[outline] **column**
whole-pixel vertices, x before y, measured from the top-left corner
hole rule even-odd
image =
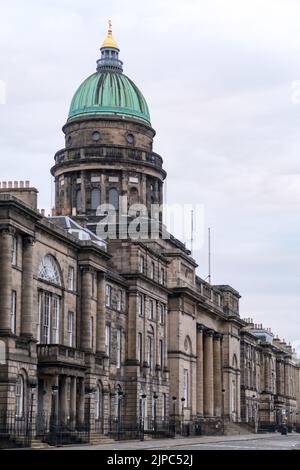
[[[137,334],[136,328],[137,316],[137,293],[129,293],[128,318],[128,357],[127,362],[128,364],[137,365],[137,356],[136,352]]]
[[[213,385],[214,381],[213,372],[213,330],[205,330],[204,335],[204,388],[204,415],[207,416],[212,417],[214,412],[214,389]]]
[[[215,333],[213,339],[213,354],[214,376],[214,415],[219,417],[222,413],[222,378],[221,355],[221,339],[222,335],[218,333]]]
[[[81,272],[81,332],[80,330],[81,345],[82,349],[91,350],[91,337],[90,327],[91,309],[92,287],[92,273],[89,267],[84,267]]]
[[[81,426],[82,425],[84,424],[85,416],[85,391],[84,380],[85,379],[82,378],[78,379],[78,401],[77,416],[78,422]]]
[[[284,395],[287,396],[289,395],[289,384],[288,369],[288,365],[285,361],[284,366]]]
[[[105,273],[98,273],[97,292],[97,314],[96,337],[96,349],[97,353],[103,356],[105,355],[105,322],[106,318],[105,297]]]
[[[76,377],[71,377],[71,408],[70,413],[71,417],[71,421],[75,427],[76,424],[76,403],[77,385],[77,381]]]
[[[85,177],[85,171],[81,171],[81,214],[86,214],[86,194]]]
[[[12,282],[12,238],[13,232],[8,229],[4,230],[1,230],[0,235],[0,298],[0,331],[4,333],[9,333],[11,330],[10,320],[11,310]]]
[[[201,416],[203,416],[203,326],[199,324],[197,326],[197,414]]]
[[[22,304],[21,313],[22,311],[21,320],[21,334],[30,338],[34,337],[35,333],[34,323],[35,321],[35,311],[33,301],[33,294],[34,286],[33,271],[34,237],[24,237],[23,240],[23,248],[22,267],[23,271],[22,276],[22,293],[21,306]]]
[[[66,424],[68,415],[67,412],[67,376],[62,376],[61,379],[61,384],[60,403],[60,421],[62,424]]]

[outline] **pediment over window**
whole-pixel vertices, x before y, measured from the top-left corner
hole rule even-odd
[[[59,267],[57,262],[55,258],[50,255],[46,255],[43,259],[39,267],[38,276],[41,279],[47,282],[60,286],[62,285]]]

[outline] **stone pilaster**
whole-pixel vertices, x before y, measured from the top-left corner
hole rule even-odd
[[[201,416],[203,416],[203,392],[204,394],[203,387],[203,326],[198,324],[197,327],[197,383],[197,414]]]
[[[204,415],[210,417],[214,416],[214,384],[213,361],[213,330],[205,330],[204,335],[204,388]]]
[[[60,414],[62,418],[63,423],[66,423],[67,421],[68,414],[67,413],[67,376],[62,376],[61,378],[61,382],[60,401],[60,410],[61,410]]]
[[[71,380],[71,408],[70,413],[72,422],[76,423],[75,422],[76,412],[76,408],[77,390],[77,381],[76,377],[72,377]]]
[[[9,229],[5,229],[0,231],[0,332],[3,334],[9,334],[11,331],[10,319],[11,311],[12,279],[12,243],[13,231]]]
[[[85,413],[85,389],[84,380],[85,379],[82,378],[78,379],[78,396],[77,411],[77,415],[78,423],[82,425],[84,423]]]
[[[105,356],[105,321],[106,317],[105,298],[105,273],[98,273],[97,296],[97,316],[96,339],[96,350],[100,355]]]
[[[128,317],[128,357],[127,361],[128,365],[138,365],[137,356],[137,293],[129,293]]]
[[[215,333],[213,339],[213,354],[214,376],[214,416],[221,416],[222,412],[222,377],[221,354],[221,341],[222,335],[218,333]]]
[[[23,257],[22,266],[23,270],[22,277],[22,294],[21,309],[22,313],[21,318],[21,334],[30,338],[34,337],[35,333],[34,323],[35,321],[35,311],[33,301],[34,282],[33,273],[34,240],[34,237],[25,237],[23,240]]]
[[[91,342],[90,321],[91,315],[92,285],[92,274],[91,270],[87,267],[82,269],[81,274],[81,334],[80,336],[82,349],[91,350]]]

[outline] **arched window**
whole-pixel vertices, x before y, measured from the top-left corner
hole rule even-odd
[[[113,206],[117,211],[119,207],[119,193],[117,189],[115,188],[111,188],[109,191],[109,204]]]
[[[24,388],[25,390],[24,383],[24,379],[22,375],[19,375],[16,384],[16,389],[15,393],[16,399],[16,417],[20,418],[21,417],[22,417],[24,413],[25,403]]]
[[[76,193],[76,209],[78,212],[81,211],[81,190],[78,190]]]
[[[98,189],[93,189],[91,192],[91,209],[93,210],[97,210],[101,203],[101,197],[100,190]]]
[[[56,261],[54,257],[50,255],[46,255],[43,259],[39,267],[38,276],[39,278],[48,282],[50,282],[59,286],[61,286],[61,279],[57,261]]]

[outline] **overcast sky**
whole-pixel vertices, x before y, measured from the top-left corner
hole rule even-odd
[[[293,86],[300,80],[300,2],[296,0],[126,0],[14,0],[2,2],[0,18],[0,79],[7,84],[7,101],[0,109],[1,180],[28,179],[40,190],[40,207],[50,208],[53,203],[49,170],[53,163],[53,156],[64,144],[61,128],[66,120],[71,99],[79,84],[94,71],[99,54],[99,48],[106,34],[108,19],[112,18],[114,34],[119,44],[125,72],[140,88],[148,101],[153,125],[157,132],[155,151],[161,154],[168,174],[167,202],[203,203],[205,210],[205,225],[212,227],[212,281],[217,284],[230,284],[241,293],[241,316],[253,318],[300,347],[299,283],[300,261],[299,239],[300,223],[300,106]],[[207,277],[207,243],[195,253],[201,277]]]

